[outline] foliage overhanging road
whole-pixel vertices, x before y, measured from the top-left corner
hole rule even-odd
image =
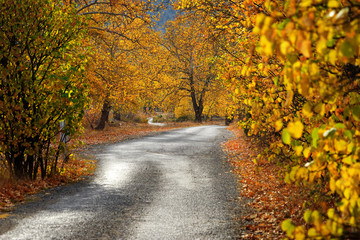
[[[235,179],[229,171],[230,169],[220,148],[220,143],[230,134],[222,126],[201,126],[172,131],[154,136],[107,146],[95,154],[99,160],[99,167],[94,177],[88,181],[60,188],[43,195],[42,199],[20,206],[10,218],[0,220],[0,239],[235,239],[237,224],[234,220],[238,207],[238,203],[232,200],[238,196]]]

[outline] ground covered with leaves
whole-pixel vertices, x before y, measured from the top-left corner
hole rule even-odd
[[[192,122],[168,123],[164,126],[150,125],[146,123],[135,123],[121,122],[107,126],[104,130],[100,131],[95,130],[87,129],[83,135],[75,140],[74,142],[83,142],[76,147],[82,148],[81,145],[86,147],[91,145],[113,143],[120,142],[128,139],[140,137],[145,136],[151,133],[160,132],[178,128],[194,126],[199,125]]]
[[[7,212],[13,209],[16,204],[25,202],[30,195],[38,193],[41,191],[55,187],[78,181],[86,176],[92,175],[95,169],[95,161],[87,159],[79,159],[72,155],[67,163],[61,163],[62,168],[59,169],[59,173],[49,178],[43,180],[39,178],[37,180],[33,181],[20,180],[16,181],[10,181],[4,182],[0,189],[0,212]],[[0,216],[5,216],[6,216],[6,213]]]
[[[263,150],[261,144],[251,137],[246,136],[241,129],[234,125],[229,129],[234,132],[235,137],[223,144],[224,149],[227,153],[231,162],[234,167],[234,171],[239,177],[239,185],[240,197],[252,200],[247,202],[252,211],[242,217],[249,223],[243,231],[248,233],[243,235],[243,239],[280,239],[286,237],[285,233],[281,228],[282,222],[286,219],[291,218],[299,223],[304,224],[302,221],[304,212],[303,205],[309,200],[309,193],[305,189],[284,183],[283,178],[283,169],[275,163],[266,161],[254,163],[253,159]]]
[[[96,162],[94,159],[84,158],[82,153],[87,150],[87,148],[94,145],[120,142],[128,139],[140,137],[153,133],[170,130],[176,128],[188,127],[197,125],[198,124],[187,122],[181,123],[170,123],[164,126],[158,126],[146,124],[132,123],[123,123],[106,127],[104,130],[100,131],[85,129],[84,134],[80,137],[71,141],[70,143],[74,148],[74,154],[71,154],[68,162],[61,162],[59,172],[53,176],[42,180],[39,178],[35,181],[27,181],[23,180],[19,181],[11,181],[4,176],[0,176],[0,218],[6,217],[8,212],[12,210],[16,204],[26,202],[29,196],[54,187],[64,185],[81,180],[88,176],[93,175],[96,168]]]

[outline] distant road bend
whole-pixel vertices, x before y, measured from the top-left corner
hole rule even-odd
[[[238,196],[236,181],[230,172],[230,168],[221,149],[220,143],[231,135],[223,126],[200,126],[171,131],[139,139],[104,146],[95,153],[99,165],[95,175],[90,180],[55,189],[41,195],[38,200],[21,205],[15,211],[12,216],[5,219],[0,219],[0,239],[6,240],[17,239],[237,239],[237,224],[234,220],[238,203],[234,200]]]

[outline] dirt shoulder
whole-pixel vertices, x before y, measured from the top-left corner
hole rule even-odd
[[[244,227],[247,234],[242,236],[242,239],[281,239],[286,237],[285,233],[282,231],[281,226],[282,221],[290,217],[298,223],[302,223],[303,209],[303,204],[309,197],[306,191],[293,185],[285,184],[282,179],[284,170],[276,164],[276,161],[270,162],[266,161],[254,163],[253,159],[263,150],[261,145],[252,138],[245,135],[242,130],[235,126],[229,128],[234,134],[235,137],[223,144],[223,149],[227,152],[229,160],[234,167],[234,172],[239,176],[239,187],[240,199],[246,199],[250,210],[241,219],[250,223]]]

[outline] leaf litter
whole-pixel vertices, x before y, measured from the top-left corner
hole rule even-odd
[[[281,222],[288,218],[292,218],[292,222],[304,224],[302,217],[304,212],[303,208],[303,204],[310,196],[302,189],[293,185],[285,184],[283,180],[283,169],[274,162],[262,161],[256,163],[252,160],[264,149],[259,142],[253,137],[248,137],[235,125],[228,128],[233,132],[235,137],[222,144],[223,148],[234,168],[233,172],[239,177],[239,189],[240,199],[252,199],[246,203],[253,211],[246,212],[242,218],[243,221],[249,222],[243,229],[244,234],[241,239],[280,239],[286,237],[286,233],[281,230]]]

